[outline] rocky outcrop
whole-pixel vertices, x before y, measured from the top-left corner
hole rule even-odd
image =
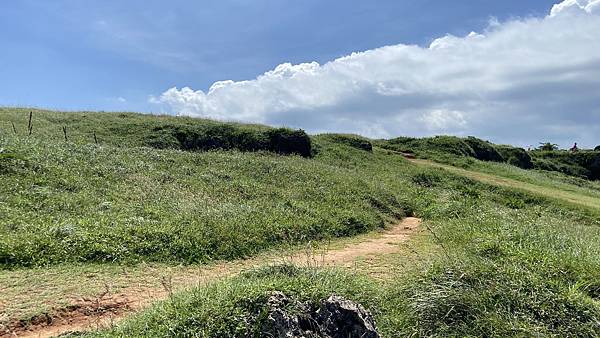
[[[263,336],[281,338],[348,338],[352,337],[361,338],[379,338],[375,322],[371,314],[359,304],[339,296],[333,295],[323,301],[316,307],[309,304],[300,302],[280,292],[273,292],[267,300],[268,316],[263,326]]]

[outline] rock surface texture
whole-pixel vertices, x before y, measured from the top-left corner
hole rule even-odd
[[[288,338],[380,338],[375,322],[372,316],[364,307],[359,304],[339,296],[333,295],[323,301],[316,307],[307,303],[303,303],[280,292],[273,292],[267,300],[268,316],[263,329],[263,337]]]

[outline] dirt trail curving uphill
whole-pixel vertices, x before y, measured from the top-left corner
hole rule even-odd
[[[377,236],[339,248],[323,251],[308,249],[304,251],[298,251],[285,257],[268,256],[240,261],[223,263],[201,269],[199,273],[193,277],[184,276],[183,287],[173,287],[170,280],[165,280],[162,288],[133,285],[116,294],[112,294],[108,289],[93,299],[81,299],[51,316],[41,316],[28,325],[18,322],[10,323],[7,329],[0,331],[0,337],[51,337],[70,332],[88,330],[109,327],[118,321],[137,311],[149,306],[152,302],[168,298],[171,292],[201,285],[212,280],[233,275],[245,269],[263,265],[290,262],[300,265],[321,266],[352,266],[358,258],[396,253],[400,251],[399,244],[407,240],[419,227],[421,220],[413,217],[409,217]]]
[[[600,210],[600,199],[596,197],[584,195],[574,192],[542,186],[514,179],[482,172],[470,170],[436,162],[429,160],[406,157],[411,163],[443,169],[484,183],[489,184],[517,189],[527,192],[533,193],[556,201],[565,202],[577,206],[581,206],[593,209]]]

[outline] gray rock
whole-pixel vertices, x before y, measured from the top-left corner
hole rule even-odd
[[[266,326],[264,332],[267,336],[279,338],[289,338],[300,337],[301,333],[298,316],[288,312],[290,308],[300,307],[301,304],[289,298],[284,294],[280,292],[273,292],[269,297],[267,301],[267,305],[269,309]]]
[[[318,321],[322,330],[328,337],[335,338],[359,337],[362,338],[379,338],[380,336],[377,330],[375,322],[371,314],[363,306],[359,304],[339,296],[332,295],[326,300],[321,302],[321,307],[318,312]]]
[[[370,313],[359,304],[341,297],[333,295],[321,302],[319,308],[312,308],[309,304],[300,302],[280,292],[273,292],[267,300],[268,316],[262,331],[264,337],[283,338],[375,338],[379,338],[375,323]]]

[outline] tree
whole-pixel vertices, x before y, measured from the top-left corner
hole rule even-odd
[[[538,148],[538,150],[547,151],[552,151],[557,150],[559,149],[557,144],[555,144],[548,142],[544,142],[546,143],[540,143],[540,145]]]
[[[600,151],[600,145],[599,145],[595,147],[594,150],[596,151]]]

